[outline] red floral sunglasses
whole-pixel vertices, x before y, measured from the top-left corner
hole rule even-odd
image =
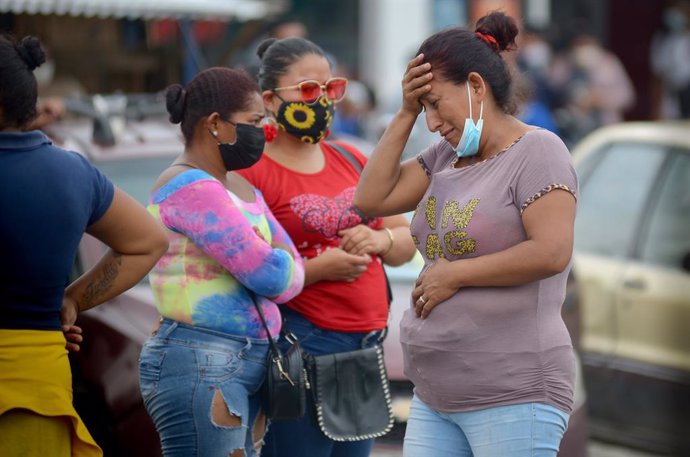
[[[342,100],[345,96],[348,79],[340,77],[335,77],[330,79],[323,85],[317,81],[313,80],[303,81],[296,85],[274,88],[273,92],[277,92],[285,90],[292,90],[299,89],[302,101],[308,104],[314,104],[324,93],[328,100],[336,103]]]

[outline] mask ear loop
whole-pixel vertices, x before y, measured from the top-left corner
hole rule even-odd
[[[468,98],[469,112],[470,110],[469,116],[473,124],[474,122],[472,112],[472,105],[471,94],[469,85],[469,81],[467,81],[466,84],[467,91],[468,93]]]
[[[469,81],[467,81],[466,84],[467,89],[468,93],[468,99],[470,115],[470,119],[472,120],[472,123],[476,125],[473,118],[472,111],[472,106],[471,93],[469,85]],[[483,118],[483,102],[484,101],[480,102],[480,113],[479,118],[477,122]]]

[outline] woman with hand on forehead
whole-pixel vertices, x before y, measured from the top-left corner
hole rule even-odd
[[[440,456],[556,456],[572,408],[575,361],[570,337],[560,315],[571,258],[578,181],[567,148],[554,133],[521,123],[512,114],[510,72],[500,53],[513,48],[518,31],[513,19],[497,11],[479,19],[475,32],[453,27],[427,38],[403,77],[403,103],[365,167],[354,203],[366,215],[375,216],[417,210],[411,222],[412,234],[425,263],[401,323],[401,336],[406,374],[416,386],[406,432],[404,451],[405,457]],[[423,109],[430,131],[439,133],[443,139],[402,164],[399,159],[414,123]]]
[[[293,37],[279,40],[268,39],[257,49],[261,60],[259,78],[265,108],[272,121],[267,127],[265,153],[255,166],[239,172],[261,191],[269,207],[296,245],[305,264],[305,287],[299,295],[281,306],[285,330],[294,333],[307,353],[317,355],[350,351],[374,344],[387,324],[388,304],[383,264],[398,265],[410,260],[415,253],[407,220],[402,215],[382,218],[364,218],[353,208],[352,199],[366,158],[351,145],[324,141],[336,110],[337,103],[344,98],[347,80],[333,77],[330,65],[321,48],[306,39]],[[336,442],[325,436],[309,411],[301,420],[272,422],[261,456],[299,457],[368,456],[374,439],[349,442]],[[281,338],[284,350],[287,343]]]

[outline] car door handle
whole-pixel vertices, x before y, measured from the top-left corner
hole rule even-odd
[[[642,290],[646,288],[646,284],[642,279],[636,278],[638,279],[627,279],[623,281],[623,287],[629,289]]]

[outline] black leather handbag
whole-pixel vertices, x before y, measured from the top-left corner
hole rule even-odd
[[[292,345],[284,355],[273,339],[268,328],[263,312],[257,301],[254,293],[250,291],[251,295],[269,339],[269,349],[267,357],[267,370],[265,380],[261,389],[263,408],[267,418],[278,420],[299,419],[305,414],[307,377],[302,349],[295,337],[291,335],[285,336]]]
[[[320,428],[327,437],[335,441],[358,441],[383,436],[391,430],[394,422],[388,378],[386,373],[381,344],[372,347],[346,352],[314,356],[310,358],[309,369],[311,383],[316,409],[316,417]]]

